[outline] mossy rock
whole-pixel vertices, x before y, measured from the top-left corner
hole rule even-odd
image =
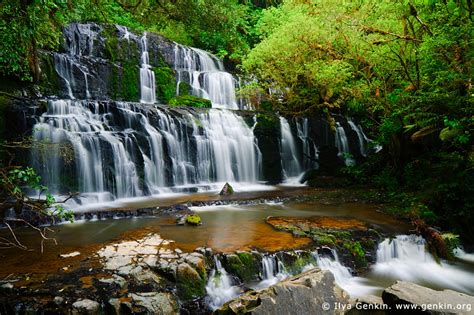
[[[235,254],[231,254],[226,256],[225,267],[228,272],[235,275],[244,282],[249,282],[253,280],[256,280],[259,273],[260,260],[251,253],[247,252],[239,252]]]
[[[157,97],[161,102],[166,103],[171,102],[174,98],[176,94],[176,80],[175,73],[168,65],[163,62],[161,66],[154,68],[156,88]]]
[[[178,86],[178,91],[180,96],[183,96],[190,95],[192,87],[191,89],[191,87],[188,83],[184,82],[180,82]]]
[[[258,113],[257,116],[257,127],[260,128],[267,130],[273,130],[278,129],[279,131],[280,125],[280,121],[278,116],[274,114],[268,113]]]
[[[173,107],[183,107],[181,106],[200,108],[212,108],[212,104],[210,100],[205,99],[194,96],[188,95],[180,95],[182,96],[177,96],[170,99],[169,101],[169,105]]]
[[[205,285],[206,287],[206,278],[201,276],[196,270],[186,263],[182,263],[177,267],[176,278],[178,291],[178,295],[185,301],[188,301],[200,297],[204,296],[206,293]]]
[[[197,225],[201,224],[201,220],[200,216],[196,214],[191,214],[193,215],[188,215],[186,218],[186,223],[190,225]]]

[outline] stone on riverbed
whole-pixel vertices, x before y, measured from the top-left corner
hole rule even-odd
[[[338,314],[339,310],[334,310],[334,306],[338,303],[345,304],[349,302],[348,294],[339,287],[335,282],[334,277],[330,271],[315,268],[295,277],[290,278],[271,287],[263,290],[255,291],[250,291],[239,297],[225,304],[215,313],[219,314],[239,314],[243,313],[254,314]],[[326,305],[330,306],[328,311]]]
[[[176,301],[170,293],[156,292],[144,292],[142,293],[136,293],[130,294],[134,304],[135,305],[145,309],[146,314],[156,314],[163,315],[174,314],[178,314],[178,307]]]
[[[99,313],[100,305],[98,302],[87,299],[81,299],[83,300],[79,300],[72,304],[73,309],[72,314],[97,314]]]
[[[226,183],[223,187],[219,194],[223,196],[225,196],[230,195],[234,193],[234,190],[232,186],[228,183]]]
[[[416,311],[422,311],[426,314],[472,314],[474,307],[474,297],[466,294],[451,290],[438,291],[412,283],[403,281],[399,281],[383,291],[382,296],[384,303],[391,307],[393,309],[395,309],[396,305],[417,305]],[[463,309],[458,309],[458,307],[463,307]],[[454,308],[450,308],[451,304]]]

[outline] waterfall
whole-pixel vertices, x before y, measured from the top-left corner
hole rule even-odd
[[[281,152],[282,166],[283,178],[287,180],[292,177],[295,177],[301,174],[302,169],[297,157],[297,152],[294,138],[293,137],[290,126],[286,118],[280,117],[281,136],[280,147]]]
[[[72,100],[49,100],[47,112],[37,118],[33,135],[36,140],[44,140],[56,143],[70,143],[74,152],[74,165],[68,174],[58,151],[50,150],[41,161],[35,156],[36,166],[50,187],[60,187],[65,176],[75,183],[81,193],[98,194],[109,199],[141,196],[145,193],[153,194],[181,187],[207,185],[212,183],[237,182],[256,182],[260,179],[261,169],[261,154],[256,143],[252,128],[247,125],[243,119],[232,112],[214,109],[204,112],[192,114],[186,111],[174,112],[154,106],[149,107],[131,103],[121,102],[111,103],[107,102]],[[61,193],[59,188],[54,192]]]
[[[426,242],[422,237],[414,235],[399,235],[393,239],[386,239],[379,244],[377,251],[377,262],[373,267],[373,273],[378,277],[384,277],[389,279],[409,281],[417,283],[445,289],[447,288],[472,294],[474,293],[474,274],[468,270],[464,269],[460,266],[443,261],[437,261],[426,249]]]
[[[275,255],[266,255],[262,257],[262,271],[261,278],[263,279],[252,288],[256,289],[260,289],[264,288],[269,287],[289,277],[291,275],[286,271],[282,262],[278,260]]]
[[[317,168],[319,164],[315,161],[319,158],[318,150],[316,145],[309,135],[309,126],[308,119],[306,117],[296,121],[297,130],[297,134],[303,145],[303,165],[305,170],[310,169]]]
[[[235,89],[237,82],[231,74],[225,71],[222,61],[205,51],[195,48],[187,47],[176,44],[174,50],[174,68],[177,74],[177,94],[179,94],[180,87],[180,83],[184,82],[190,85],[192,90],[192,95],[211,100],[213,108],[239,109],[235,93]]]
[[[361,127],[360,126],[355,124],[352,120],[348,119],[348,121],[347,121],[350,126],[352,130],[356,132],[358,139],[360,152],[362,156],[366,157],[367,155],[367,138],[363,132]]]
[[[141,55],[140,78],[140,84],[141,96],[140,103],[149,103],[153,104],[156,100],[155,79],[155,75],[149,64],[149,57],[148,52],[146,32],[145,32],[140,41],[142,54]]]
[[[350,152],[348,140],[344,129],[340,123],[336,121],[336,146],[338,150],[338,156],[343,159],[346,165],[347,166],[351,166],[355,164],[355,162],[351,156],[350,157]]]
[[[215,268],[211,272],[206,288],[207,295],[206,300],[209,307],[214,311],[228,301],[232,300],[236,297],[241,293],[241,289],[237,286],[232,285],[232,280],[225,269],[223,268],[221,263],[218,258],[214,255]]]

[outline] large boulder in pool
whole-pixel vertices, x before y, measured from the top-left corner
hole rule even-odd
[[[402,307],[409,307],[411,312],[415,313],[432,314],[472,314],[474,307],[474,297],[466,294],[451,290],[438,291],[412,283],[403,281],[398,281],[382,293],[383,302],[389,306],[393,311]]]
[[[349,295],[339,287],[335,282],[334,277],[330,271],[315,268],[299,275],[286,280],[266,289],[255,291],[250,291],[239,297],[225,304],[214,313],[219,314],[242,314],[240,313],[252,314],[338,314],[341,310],[334,310],[335,306],[340,305],[347,305],[349,302]]]
[[[219,194],[222,196],[226,196],[230,195],[234,193],[234,190],[232,186],[227,182],[226,182]]]

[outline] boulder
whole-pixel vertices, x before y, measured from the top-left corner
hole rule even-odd
[[[141,293],[131,294],[132,301],[135,306],[138,306],[144,309],[146,314],[158,314],[163,315],[174,314],[178,314],[178,308],[177,303],[173,297],[170,293],[156,292],[145,292]]]
[[[182,263],[178,265],[176,272],[176,278],[178,291],[178,295],[184,300],[190,300],[199,297],[204,296],[206,292],[205,286],[206,284],[206,280],[205,275],[201,275],[192,267],[187,263]]]
[[[257,291],[250,291],[239,297],[225,304],[215,312],[218,314],[238,314],[242,313],[255,314],[342,314],[344,310],[334,309],[338,305],[347,305],[349,301],[349,295],[337,285],[331,272],[315,268],[297,276],[288,279],[269,288]]]
[[[397,281],[396,283],[383,291],[382,296],[383,302],[388,305],[391,309],[410,306],[411,310],[421,312],[428,314],[472,314],[474,306],[474,297],[466,294],[451,290],[438,291],[412,283],[403,281]]]
[[[232,186],[228,183],[226,183],[223,187],[219,194],[222,196],[226,196],[230,195],[234,193],[234,190]]]
[[[97,314],[99,313],[100,305],[98,302],[88,299],[81,299],[72,304],[73,310],[72,309],[72,314]]]

